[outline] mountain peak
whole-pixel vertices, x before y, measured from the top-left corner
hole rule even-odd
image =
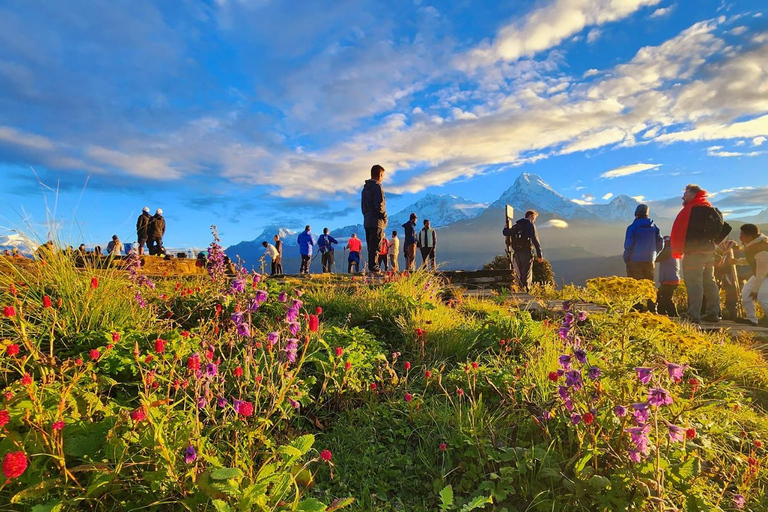
[[[521,173],[510,188],[505,191],[490,207],[502,207],[506,204],[512,205],[516,211],[521,212],[528,210],[537,210],[540,214],[545,213],[555,214],[559,217],[569,219],[577,217],[584,218],[589,218],[593,216],[591,212],[556,191],[538,175],[530,173]]]

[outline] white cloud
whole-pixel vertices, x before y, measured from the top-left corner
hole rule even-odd
[[[586,78],[599,74],[599,71],[596,69],[592,68],[583,73],[583,77]]]
[[[566,221],[558,219],[552,219],[538,227],[543,228],[551,228],[564,229],[569,227],[569,225]]]
[[[635,164],[624,166],[610,170],[601,174],[600,177],[610,179],[626,176],[642,172],[659,168],[661,164],[656,164],[638,163]]]
[[[602,197],[603,200],[608,200],[612,198],[614,194],[609,192],[610,193],[607,193],[603,196]]]
[[[752,145],[756,147],[761,145],[767,140],[768,140],[765,136],[760,136],[753,139],[752,140]]]
[[[20,146],[32,150],[51,150],[56,146],[49,138],[42,136],[26,132],[22,132],[12,127],[4,126],[0,126],[0,143],[4,142],[16,146]]]
[[[602,34],[602,30],[598,29],[591,29],[588,34],[587,37],[587,41],[590,45],[591,44],[598,40]]]
[[[632,199],[634,199],[639,202],[643,202],[645,200],[645,196],[643,195],[637,195],[635,196],[631,196]]]
[[[628,135],[624,131],[618,128],[608,128],[592,133],[585,134],[564,148],[561,152],[563,154],[589,150],[603,147],[607,145],[613,144],[624,141]]]
[[[670,7],[659,8],[654,11],[650,16],[652,18],[656,18],[665,16],[670,14],[674,10],[674,6],[668,6]]]
[[[709,156],[725,158],[730,157],[753,157],[761,155],[767,153],[760,151],[746,152],[742,152],[722,151],[720,146],[713,146],[706,149]]]

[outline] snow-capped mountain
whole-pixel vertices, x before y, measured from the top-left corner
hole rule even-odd
[[[516,180],[513,185],[502,194],[498,200],[491,204],[490,209],[501,208],[508,204],[514,207],[516,216],[528,210],[534,209],[541,214],[552,214],[560,218],[567,219],[582,218],[589,219],[594,218],[595,214],[584,206],[578,204],[557,192],[537,175],[523,172]]]
[[[760,225],[761,224],[768,224],[768,207],[759,213],[755,215],[744,217],[735,218],[735,220],[746,223],[751,223]]]
[[[31,255],[38,248],[39,244],[20,234],[16,233],[12,233],[7,235],[0,235],[0,252],[6,250],[10,251],[14,248],[18,248],[19,252],[25,255]]]
[[[278,234],[284,242],[291,240],[295,243],[295,239],[298,235],[299,231],[276,225],[270,225],[265,228],[260,235],[257,236],[253,241],[258,243],[260,247],[262,241],[266,241],[269,243],[273,243],[274,239],[274,235]]]
[[[607,204],[602,204],[586,205],[585,208],[596,215],[601,221],[610,222],[614,221],[619,222],[631,222],[634,218],[634,212],[639,203],[636,199],[623,194],[614,198]]]
[[[388,230],[399,229],[402,224],[408,221],[411,213],[417,213],[419,224],[425,219],[430,220],[431,226],[436,228],[474,217],[486,209],[487,204],[478,203],[453,195],[447,195],[427,194],[422,198],[393,215],[389,217]]]

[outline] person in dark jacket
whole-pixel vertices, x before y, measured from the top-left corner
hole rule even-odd
[[[512,237],[513,261],[513,266],[521,291],[526,292],[530,290],[533,280],[533,260],[535,256],[540,263],[543,259],[542,252],[535,223],[538,213],[533,210],[528,210],[523,219],[519,219],[512,228],[504,228],[503,233],[504,237]]]
[[[318,247],[321,254],[321,260],[323,273],[331,273],[335,260],[334,249],[333,245],[338,244],[337,240],[329,234],[329,229],[324,227],[323,233],[318,239]]]
[[[311,227],[307,225],[304,231],[298,235],[297,242],[299,246],[301,258],[300,274],[309,274],[309,270],[315,242],[313,234],[311,232]]]
[[[422,255],[422,268],[436,270],[436,259],[437,237],[436,232],[430,225],[430,221],[426,218],[423,222],[423,229],[418,233],[417,243]]]
[[[364,219],[364,225],[368,254],[368,271],[376,272],[380,271],[377,261],[377,257],[387,224],[386,201],[384,192],[381,185],[385,169],[380,165],[374,165],[371,169],[371,178],[365,182],[361,195],[361,208]]]
[[[149,212],[150,208],[145,206],[137,220],[136,225],[138,252],[139,256],[144,254],[144,246],[147,242],[149,225],[152,218]]]
[[[635,220],[626,230],[623,256],[626,266],[628,277],[640,280],[646,279],[654,282],[656,256],[662,251],[665,244],[658,228],[649,217],[649,207],[645,204],[639,204],[635,211]],[[647,305],[649,311],[655,312],[655,302],[649,299]]]
[[[411,213],[408,221],[402,224],[404,231],[403,249],[405,261],[405,271],[413,271],[415,266],[417,242],[416,224],[417,216],[415,213]]]
[[[660,286],[657,293],[657,312],[671,317],[678,316],[677,308],[673,300],[674,293],[680,283],[681,277],[681,273],[680,260],[672,257],[671,247],[669,243],[671,237],[667,236],[663,238],[665,246],[656,258],[659,269],[659,282]]]
[[[162,209],[158,208],[155,215],[152,218],[149,224],[148,231],[148,238],[147,242],[150,255],[163,255],[162,246],[163,248],[162,241],[166,227],[166,223],[164,218]]]
[[[688,298],[688,309],[680,318],[696,323],[701,321],[712,322],[720,322],[720,299],[719,290],[714,274],[714,262],[715,244],[706,232],[706,225],[712,206],[707,199],[707,192],[694,184],[688,184],[682,197],[683,208],[674,221],[671,236],[672,257],[682,259],[683,276]],[[705,315],[701,316],[701,307],[705,296],[707,306]]]

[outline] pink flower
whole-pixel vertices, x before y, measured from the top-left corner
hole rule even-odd
[[[112,339],[113,343],[115,343],[119,342],[121,335],[120,337],[120,333],[116,332],[112,332]]]
[[[134,410],[130,413],[131,418],[134,422],[138,423],[146,419],[146,412],[143,407]]]
[[[410,393],[406,393],[405,396],[405,400],[406,402],[410,402],[412,399],[412,395]]]
[[[6,347],[6,354],[11,357],[12,357],[16,356],[19,352],[19,345],[14,343],[11,344]]]
[[[53,431],[59,431],[63,429],[65,425],[65,421],[60,420],[53,423],[52,423],[51,427]]]
[[[444,443],[440,443],[439,448],[439,449],[441,452],[445,452],[447,448],[447,444],[443,442]]]
[[[92,361],[95,361],[99,359],[100,355],[100,354],[99,350],[95,349],[91,349],[89,352],[89,356]]]
[[[237,406],[237,411],[239,415],[245,417],[251,417],[254,411],[253,403],[247,402],[242,402]]]
[[[19,451],[7,453],[3,459],[2,466],[2,471],[5,477],[9,480],[20,477],[25,471],[27,469],[28,463],[27,457],[23,451]]]
[[[324,461],[329,462],[331,461],[332,457],[332,453],[329,449],[325,449],[320,452],[320,456]]]

